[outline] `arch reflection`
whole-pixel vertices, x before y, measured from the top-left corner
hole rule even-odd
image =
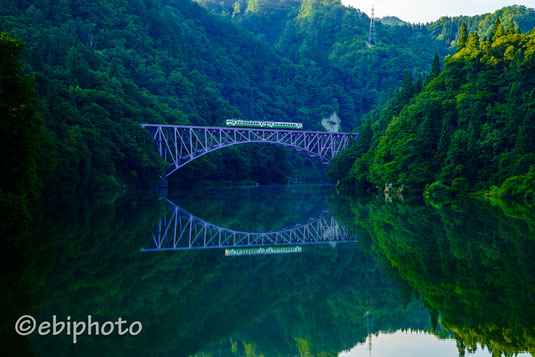
[[[316,217],[311,218],[304,224],[276,231],[262,232],[244,232],[221,227],[205,221],[193,215],[168,199],[166,199],[169,211],[157,223],[152,233],[152,237],[149,247],[141,249],[145,252],[150,251],[184,250],[199,249],[261,247],[349,242],[357,242],[357,235],[352,233],[336,221],[328,211],[321,211]]]

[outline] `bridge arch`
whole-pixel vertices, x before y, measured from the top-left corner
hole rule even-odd
[[[179,169],[199,158],[205,155],[218,150],[227,148],[229,147],[253,143],[266,143],[274,145],[283,147],[297,152],[302,155],[304,155],[317,161],[321,164],[326,165],[331,161],[319,161],[322,159],[320,155],[314,152],[300,148],[296,146],[282,143],[275,143],[257,140],[252,141],[237,142],[226,144],[209,149],[199,153],[192,158],[188,158],[187,160],[182,162],[178,165],[173,165],[172,170],[165,175],[169,176],[170,175]]]
[[[210,127],[146,124],[142,124],[150,133],[162,158],[171,164],[171,170],[165,175],[168,176],[194,160],[206,154],[223,148],[246,143],[267,143],[282,146],[308,155],[319,160],[323,164],[327,164],[342,150],[348,147],[351,142],[358,140],[359,133],[340,133],[309,131],[283,130],[277,129],[241,128]]]

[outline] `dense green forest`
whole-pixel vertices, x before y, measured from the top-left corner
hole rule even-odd
[[[13,65],[1,69],[20,74],[19,98],[4,97],[4,109],[15,108],[27,100],[25,118],[35,117],[35,127],[25,126],[26,132],[5,130],[2,135],[6,160],[19,161],[25,168],[8,174],[5,181],[31,184],[23,185],[25,193],[17,192],[17,188],[2,184],[2,202],[35,197],[40,192],[93,192],[117,190],[127,186],[147,186],[157,181],[165,168],[161,160],[154,151],[148,133],[138,125],[144,122],[207,125],[220,125],[230,117],[304,122],[306,129],[322,129],[321,120],[332,115],[339,118],[342,130],[365,130],[373,115],[365,117],[371,110],[390,103],[397,87],[402,84],[405,71],[416,84],[426,82],[435,53],[440,59],[456,51],[450,40],[460,33],[460,20],[469,23],[468,30],[474,29],[488,36],[495,18],[514,19],[523,32],[529,31],[535,22],[533,11],[524,7],[509,7],[492,14],[471,18],[444,18],[433,24],[377,25],[377,44],[372,49],[365,45],[370,19],[358,9],[345,7],[338,1],[280,1],[264,0],[229,2],[199,1],[206,9],[189,0],[119,0],[82,3],[74,1],[25,0],[0,4],[0,31],[8,43],[17,43],[15,52],[3,46],[1,56]],[[285,150],[267,145],[244,145],[215,152],[195,161],[172,178],[180,183],[199,181],[252,181],[262,183],[284,183],[291,177],[318,177],[322,174],[315,164]],[[474,172],[467,180],[469,188],[477,179],[501,186],[500,181]],[[521,49],[527,66],[531,45],[526,36],[523,44],[513,42],[513,49]],[[460,176],[436,177],[448,186]],[[6,145],[15,135],[25,136],[14,145]],[[3,79],[2,92],[14,91]],[[516,180],[521,180],[528,172],[515,172]],[[509,165],[516,159],[510,156],[503,165]],[[450,61],[460,64],[459,53]],[[378,185],[383,178],[367,180]],[[32,76],[35,95],[29,87]],[[525,88],[516,88],[527,98]],[[432,182],[417,182],[418,187]],[[465,181],[456,182],[465,188]]]
[[[514,197],[530,200],[535,199],[535,147],[532,139],[535,132],[535,31],[523,35],[514,22],[504,25],[497,19],[489,36],[480,38],[477,32],[468,33],[466,24],[462,26],[455,54],[445,58],[444,72],[440,73],[439,58],[435,57],[435,64],[424,88],[407,73],[400,89],[388,104],[369,115],[362,129],[361,139],[357,145],[339,157],[339,161],[333,165],[332,174],[348,186],[372,187],[391,192],[425,192],[426,197],[434,198],[471,193],[484,192],[495,197]]]
[[[477,32],[480,37],[489,37],[492,33],[494,29],[494,24],[498,17],[503,24],[508,24],[513,20],[523,33],[529,32],[534,26],[535,9],[521,6],[510,6],[498,10],[493,13],[470,17],[466,16],[451,17],[443,17],[437,21],[426,24],[426,28],[433,37],[451,45],[456,46],[457,41],[461,33],[462,23],[465,23],[468,32]]]
[[[277,98],[298,98],[303,85],[315,86],[312,79],[302,78],[295,67],[247,32],[207,12],[192,2],[183,0],[168,2],[94,2],[90,4],[42,2],[19,2],[2,4],[3,28],[28,43],[22,57],[25,71],[35,77],[40,111],[44,116],[45,130],[40,151],[39,174],[43,186],[50,191],[94,191],[124,184],[137,185],[157,176],[156,172],[162,165],[154,155],[148,136],[138,125],[143,122],[208,125],[222,125],[224,119],[231,117],[290,120],[294,101],[277,100]],[[238,164],[251,166],[257,177],[262,159],[269,161],[270,155],[281,155],[280,151],[262,147],[235,153],[230,149],[227,156]],[[197,171],[219,172],[225,164],[222,155],[218,155]],[[277,163],[286,161],[272,159],[275,172],[287,171],[286,166],[278,170]],[[296,116],[298,120],[307,121],[304,117]]]
[[[322,74],[331,81],[330,86],[337,91],[342,88],[349,98],[336,97],[339,106],[334,109],[345,124],[360,126],[362,115],[369,112],[378,103],[382,103],[391,97],[391,92],[401,84],[405,69],[416,80],[418,76],[425,77],[429,72],[434,54],[438,53],[440,58],[455,52],[455,42],[460,35],[462,22],[466,22],[469,31],[478,31],[481,36],[489,36],[497,17],[507,22],[514,20],[523,32],[530,31],[535,25],[535,11],[522,6],[506,7],[491,14],[469,17],[463,16],[451,18],[445,17],[428,24],[404,24],[399,26],[389,26],[376,22],[377,44],[371,49],[366,46],[370,20],[361,10],[343,6],[339,0],[306,0],[302,1],[282,0],[195,0],[211,11],[223,15],[239,25],[253,32],[259,38],[271,44],[277,53]],[[345,99],[350,99],[350,107]]]
[[[359,10],[343,6],[338,0],[318,1],[314,0],[296,1],[287,0],[277,1],[270,0],[232,1],[198,0],[203,6],[230,19],[236,24],[254,33],[257,37],[270,44],[278,54],[291,60],[323,83],[320,91],[311,94],[317,99],[328,98],[335,104],[325,110],[337,113],[346,129],[360,125],[360,118],[378,103],[386,100],[394,89],[400,84],[404,70],[408,70],[415,77],[428,73],[434,53],[438,52],[442,57],[450,53],[449,45],[428,35],[425,28],[419,25],[401,26],[387,26],[377,23],[377,43],[372,50],[366,46],[370,20],[368,16]]]

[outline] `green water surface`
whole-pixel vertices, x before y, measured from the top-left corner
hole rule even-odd
[[[416,200],[387,200],[383,197],[351,197],[340,194],[331,186],[262,186],[215,189],[186,188],[166,194],[150,192],[127,194],[115,199],[90,200],[85,198],[59,197],[41,202],[34,209],[34,223],[19,236],[6,242],[2,265],[3,305],[2,339],[6,355],[71,356],[369,356],[384,356],[535,355],[535,213],[524,206],[501,202],[462,202],[433,205]],[[355,242],[304,245],[300,253],[227,257],[222,249],[206,249],[146,252],[159,222],[171,213],[169,202],[212,225],[245,232],[269,232],[301,226],[326,212],[359,241]],[[79,336],[75,345],[67,334],[23,337],[14,334],[14,324],[21,315],[32,315],[37,322],[50,321],[55,314],[59,320],[87,321],[88,314],[101,323],[118,319],[143,323],[139,335]]]

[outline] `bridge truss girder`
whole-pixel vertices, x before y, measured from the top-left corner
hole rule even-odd
[[[171,164],[171,171],[165,175],[168,176],[192,161],[208,153],[225,147],[247,143],[268,143],[283,146],[307,154],[311,157],[316,158],[323,164],[327,164],[343,149],[347,148],[352,140],[358,140],[359,133],[340,133],[271,129],[186,126],[150,124],[141,124],[148,129],[162,158]]]

